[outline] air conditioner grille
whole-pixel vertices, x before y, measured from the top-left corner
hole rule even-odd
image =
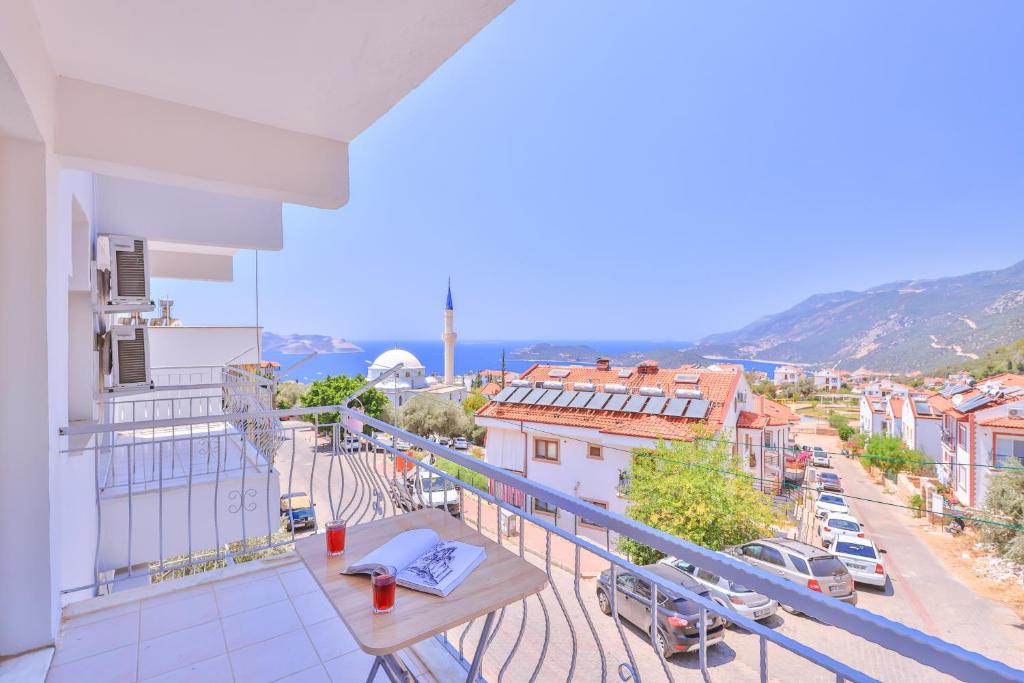
[[[125,385],[146,383],[148,379],[146,367],[145,334],[138,333],[134,339],[117,339],[118,376],[117,380],[119,384]]]
[[[140,240],[134,240],[134,247],[132,251],[120,250],[115,251],[117,279],[117,291],[114,295],[120,298],[145,298],[147,294],[147,288],[144,249],[144,242]]]

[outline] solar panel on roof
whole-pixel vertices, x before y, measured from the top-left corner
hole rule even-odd
[[[491,400],[498,402],[503,402],[507,400],[516,389],[512,387],[507,387],[500,390]]]
[[[626,412],[635,413],[639,413],[649,398],[645,396],[635,395],[630,397],[623,409]]]
[[[559,395],[552,405],[559,407],[567,407],[573,399],[577,397],[578,392],[574,391],[563,391],[560,396]]]
[[[652,397],[644,408],[643,412],[647,414],[660,415],[668,400],[666,397]]]
[[[916,411],[920,414],[925,415],[931,415],[931,407],[928,403],[919,401],[915,401],[914,403]]]
[[[970,385],[961,384],[944,387],[939,393],[941,395],[947,398],[950,398],[957,394],[963,393],[971,389]]]
[[[568,377],[570,373],[569,369],[561,368],[553,368],[548,371],[548,376],[561,378]]]
[[[993,398],[990,396],[982,394],[966,401],[960,405],[955,407],[961,412],[968,412],[974,410],[992,402]]]
[[[530,388],[525,387],[515,388],[513,393],[507,400],[507,402],[512,403],[521,403],[524,397],[532,391]]]
[[[607,402],[611,395],[604,392],[596,392],[586,406],[588,409],[597,410],[601,410]]]
[[[701,419],[705,418],[710,407],[710,403],[705,400],[699,400],[695,399],[690,402],[684,417],[688,418]]]
[[[568,406],[572,408],[582,408],[590,401],[594,394],[587,392],[578,392],[577,396],[572,401]]]
[[[537,405],[546,406],[552,405],[557,398],[562,393],[562,389],[549,389],[544,394],[538,402],[537,400]]]
[[[699,375],[690,373],[680,373],[675,375],[675,382],[684,383],[697,383],[699,380]]]
[[[683,415],[689,399],[673,398],[668,401],[668,402],[663,411],[664,416],[680,417]]]
[[[610,411],[621,411],[629,397],[623,394],[615,394],[617,395],[612,395],[604,409]]]
[[[632,369],[621,369],[618,373],[618,377],[621,378],[626,378],[630,377],[632,373]]]
[[[533,389],[526,395],[522,401],[523,404],[529,405],[536,404],[540,399],[546,392],[547,390],[537,388],[539,389]]]

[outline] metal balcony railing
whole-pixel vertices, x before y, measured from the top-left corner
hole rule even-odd
[[[292,410],[255,410],[243,401],[225,404],[250,409],[216,415],[65,428],[64,434],[101,436],[77,451],[100,461],[104,445],[119,435],[129,468],[139,459],[138,438],[154,430],[170,430],[173,448],[153,451],[159,473],[174,449],[195,449],[212,423],[230,425],[240,449],[258,451],[263,459],[241,458],[238,467],[228,471],[223,451],[209,455],[209,464],[198,476],[194,460],[185,461],[184,484],[171,488],[162,478],[123,490],[109,506],[97,465],[95,487],[97,526],[94,585],[72,589],[110,590],[126,577],[149,574],[156,580],[288,549],[298,534],[317,533],[330,518],[344,518],[351,525],[407,512],[430,502],[408,483],[423,476],[444,492],[442,506],[495,541],[545,569],[550,581],[546,591],[499,612],[484,655],[483,675],[486,680],[675,680],[689,677],[688,666],[710,681],[715,666],[748,666],[727,678],[787,679],[791,673],[773,674],[773,667],[805,667],[810,680],[872,681],[888,672],[863,669],[890,660],[919,679],[938,680],[943,674],[970,681],[1024,680],[1023,672],[878,615],[845,604],[725,555],[693,544],[341,406]],[[615,550],[570,532],[539,511],[554,509],[679,558],[760,593],[831,626],[832,638],[804,642],[736,613],[618,555]],[[669,590],[684,593],[699,606],[695,653],[667,661],[658,642],[658,596]],[[624,572],[648,581],[652,590],[640,604],[654,615],[650,628],[635,628],[622,619],[623,598],[611,590],[610,617],[600,613],[595,598],[595,574],[607,570],[612,585]],[[720,618],[744,629],[758,643],[749,663],[722,662],[709,644]],[[438,637],[454,658],[468,668],[481,625],[472,623]],[[279,506],[280,495],[307,493],[313,501],[310,530],[299,530],[299,517]],[[840,661],[831,640],[851,639],[873,649],[873,661]],[[412,456],[390,446],[402,439],[419,451]]]

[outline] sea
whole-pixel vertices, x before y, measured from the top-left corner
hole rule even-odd
[[[443,343],[439,340],[408,340],[395,342],[391,340],[350,341],[362,350],[358,352],[325,354],[319,354],[281,378],[296,380],[306,383],[331,375],[366,375],[368,366],[383,352],[398,347],[410,352],[424,364],[428,374],[443,372]],[[486,369],[500,369],[502,352],[506,354],[506,369],[515,372],[523,372],[535,363],[531,360],[513,360],[509,357],[512,351],[533,345],[542,341],[461,341],[457,343],[455,357],[455,374],[467,374]],[[653,341],[582,341],[542,340],[555,345],[586,345],[606,355],[612,355],[668,348],[686,348],[693,345],[689,342]],[[302,356],[275,352],[263,352],[264,359],[281,363],[282,371],[301,360]],[[720,361],[741,364],[748,370],[763,370],[771,374],[777,363],[740,359],[729,359]],[[554,365],[558,361],[543,361]],[[708,359],[708,365],[717,361]]]

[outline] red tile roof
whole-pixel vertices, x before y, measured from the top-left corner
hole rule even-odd
[[[792,422],[799,422],[801,417],[787,406],[760,395],[755,397],[756,413],[768,416],[768,425],[773,426],[783,426]]]
[[[904,402],[902,397],[896,396],[889,399],[889,406],[894,418],[897,419],[901,419],[902,415],[902,410]]]
[[[488,396],[488,397],[496,395],[501,389],[501,385],[495,382],[490,382],[482,387],[481,392],[484,396]]]
[[[1003,373],[978,381],[970,391],[957,394],[963,400],[958,400],[958,404],[962,404],[982,394],[980,387],[989,382],[999,382],[1006,387],[1013,387],[1024,388],[1024,375],[1012,373]],[[952,412],[958,415],[963,415],[951,398],[947,398],[938,394],[934,394],[929,401],[935,408],[943,412]],[[996,398],[982,407],[991,408],[1009,402],[1024,400],[1024,393],[1013,396],[1007,396]]]
[[[710,403],[710,409],[706,418],[702,420],[654,415],[558,407],[490,402],[477,411],[478,416],[499,419],[595,429],[605,433],[657,439],[691,440],[695,437],[712,435],[722,427],[728,404],[733,400],[743,368],[733,365],[720,365],[720,371],[688,365],[677,368],[658,368],[652,372],[642,373],[635,368],[612,367],[601,371],[592,366],[571,366],[535,365],[522,374],[522,378],[531,381],[551,381],[548,371],[553,368],[566,371],[566,376],[557,378],[564,383],[567,390],[577,383],[594,383],[598,391],[610,384],[621,384],[626,386],[631,394],[639,393],[639,387],[661,387],[665,396],[672,397],[679,388],[699,389]],[[697,383],[683,383],[674,381],[677,374],[697,375]],[[620,377],[619,372],[630,370],[629,377]]]
[[[755,413],[747,411],[742,411],[738,414],[736,428],[749,429],[762,429],[769,424],[769,419],[767,415]]]
[[[1024,417],[1019,417],[1003,416],[985,420],[977,421],[978,425],[1003,428],[1024,429]]]

